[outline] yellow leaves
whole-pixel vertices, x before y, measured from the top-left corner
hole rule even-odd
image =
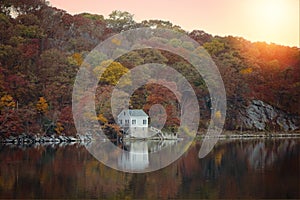
[[[247,75],[247,74],[251,74],[253,71],[253,69],[249,67],[249,68],[244,69],[240,70],[240,74]]]
[[[97,118],[97,120],[105,124],[109,121],[104,117],[104,115],[103,114],[99,114]]]
[[[72,56],[72,57],[75,61],[77,65],[81,65],[83,61],[82,55],[79,53],[74,53]]]
[[[221,125],[220,123],[222,122],[222,116],[223,118],[221,111],[216,111],[214,114],[214,118],[212,118],[213,125],[214,124],[217,128],[220,124]]]
[[[98,116],[94,116],[92,112],[88,112],[84,113],[84,116],[90,119],[91,120],[96,121],[100,121],[102,123],[106,124],[108,121],[104,116],[103,114],[99,114]]]
[[[57,134],[60,135],[64,129],[63,125],[61,124],[63,123],[57,122],[56,124],[56,128],[54,129]]]
[[[105,61],[103,61],[100,66],[95,67],[94,72],[100,80],[101,81],[108,84],[113,85],[117,85],[117,82],[118,84],[120,78],[129,71],[129,70],[120,63],[118,62],[112,62],[109,60]],[[131,84],[130,80],[127,80],[127,79],[121,83],[124,85],[126,85]],[[105,67],[109,64],[109,65],[106,69]],[[105,68],[105,72],[104,70]],[[101,77],[100,75],[101,73]]]
[[[220,119],[221,119],[222,115],[220,111],[217,111],[215,114],[215,118]]]
[[[69,64],[78,66],[82,65],[83,61],[83,58],[81,54],[79,53],[74,53],[73,55],[68,57],[68,60]]]
[[[0,102],[0,109],[5,108],[3,107],[10,108],[15,108],[16,104],[12,96],[8,95],[3,95],[5,96],[1,97]]]
[[[116,38],[113,38],[111,41],[112,43],[118,46],[120,46],[122,42],[120,42],[122,41]]]
[[[38,103],[36,104],[36,108],[39,113],[45,113],[47,112],[49,107],[47,102],[45,98],[44,97],[40,97]]]

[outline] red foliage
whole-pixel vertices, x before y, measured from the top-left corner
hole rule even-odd
[[[37,40],[31,40],[31,41],[25,44],[21,45],[21,51],[24,58],[25,59],[31,59],[37,56],[38,56],[39,50],[39,44]]]
[[[61,113],[58,121],[62,123],[64,128],[64,130],[63,132],[67,135],[76,135],[76,130],[74,124],[72,109],[72,107],[70,106],[65,106],[61,111]]]
[[[20,134],[24,131],[24,128],[23,123],[20,117],[18,112],[15,110],[7,110],[5,109],[1,111],[0,118],[0,130],[1,136],[7,137],[11,135],[16,136]]]
[[[178,102],[176,97],[171,90],[169,90],[166,86],[176,89],[176,84],[173,82],[168,82],[164,80],[160,80],[160,85],[156,84],[148,84],[146,87],[149,93],[149,95],[147,98],[147,102],[144,107],[144,110],[148,113],[152,105],[157,104],[161,104],[165,108],[167,116],[167,118],[165,126],[170,128],[171,127],[175,127],[179,125],[180,124],[179,115],[179,111],[177,108]],[[176,94],[180,97],[180,93]]]

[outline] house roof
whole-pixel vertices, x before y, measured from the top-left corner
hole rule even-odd
[[[143,116],[148,117],[148,115],[141,109],[134,109],[130,110],[124,110],[129,113],[130,116]]]

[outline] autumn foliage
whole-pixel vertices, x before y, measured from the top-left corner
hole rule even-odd
[[[73,85],[79,68],[84,62],[85,56],[98,44],[110,36],[124,30],[140,27],[159,27],[171,29],[182,32],[186,32],[178,26],[163,20],[147,20],[140,23],[133,21],[133,15],[127,12],[113,11],[107,19],[100,15],[86,13],[71,15],[64,11],[50,6],[43,0],[5,0],[0,2],[0,123],[2,135],[19,134],[23,133],[34,134],[59,134],[76,135],[72,114],[72,95]],[[300,59],[299,48],[283,46],[258,42],[253,43],[241,38],[229,36],[225,37],[213,36],[202,31],[196,30],[188,34],[208,51],[218,67],[224,81],[227,97],[228,108],[225,128],[236,129],[239,123],[238,114],[240,110],[245,108],[252,99],[260,99],[291,114],[300,115],[299,99],[300,89]],[[183,59],[169,52],[159,50],[144,49],[125,54],[117,59],[104,71],[101,65],[112,61],[108,60],[103,63],[95,63],[94,74],[101,74],[96,94],[96,110],[99,123],[111,129],[114,121],[110,108],[110,99],[112,90],[122,76],[135,66],[155,62],[173,67],[189,81],[195,91],[199,102],[201,114],[200,128],[205,128],[209,119],[211,102],[207,88],[201,76]],[[180,112],[178,102],[173,93],[166,88],[151,84],[137,89],[130,99],[130,107],[149,110],[151,105],[159,103],[163,105],[168,115],[166,126],[174,130],[180,123]],[[173,39],[166,42],[174,47],[178,51],[190,48],[190,44],[186,43],[179,45],[180,41]],[[114,40],[113,44],[117,46],[116,53],[121,51],[122,41]],[[166,79],[164,84],[173,84],[171,80]],[[107,58],[99,53],[95,57]],[[153,37],[150,42],[155,42],[158,38]],[[140,78],[146,77],[148,73],[143,73]],[[120,92],[121,97],[127,95]],[[131,82],[125,82],[125,86]]]
[[[36,105],[37,111],[42,114],[46,113],[48,110],[48,104],[45,98],[44,97],[40,97],[38,103]]]

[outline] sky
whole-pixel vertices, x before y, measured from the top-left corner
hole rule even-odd
[[[269,43],[274,43],[282,45],[300,47],[299,40],[299,14],[300,0],[73,0],[69,1],[63,0],[49,0],[50,5],[65,10],[71,14],[78,14],[84,12],[96,14],[100,14],[106,17],[114,10],[127,11],[134,15],[134,20],[138,22],[144,20],[155,19],[166,20],[178,25],[187,31],[198,30],[202,30],[212,35],[227,36],[229,35],[241,37],[251,41],[263,41]]]

